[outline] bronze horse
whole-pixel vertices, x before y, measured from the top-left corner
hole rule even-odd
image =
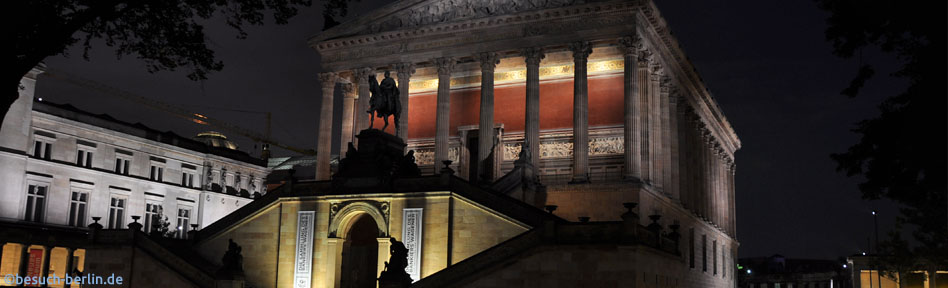
[[[400,92],[394,80],[390,76],[390,72],[386,71],[384,74],[384,78],[380,84],[376,79],[375,74],[368,77],[371,96],[369,103],[371,108],[368,111],[370,119],[370,125],[369,129],[373,128],[374,121],[372,120],[374,112],[376,117],[383,119],[385,124],[381,130],[384,131],[389,124],[388,120],[388,116],[394,116],[395,128],[395,133],[397,136],[399,129],[398,122],[400,117],[401,107],[399,98]]]

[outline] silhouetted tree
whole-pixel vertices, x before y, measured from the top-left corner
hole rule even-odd
[[[948,77],[946,70],[946,26],[943,22],[947,4],[943,1],[817,0],[820,7],[830,13],[826,37],[833,45],[835,54],[844,58],[852,57],[868,47],[877,47],[887,54],[897,57],[901,65],[893,76],[908,79],[908,88],[896,95],[892,95],[879,104],[880,116],[857,123],[853,131],[861,135],[861,140],[846,151],[831,156],[838,165],[838,170],[865,179],[858,185],[864,199],[888,198],[901,205],[898,222],[915,226],[912,235],[919,245],[910,251],[917,257],[942,265],[948,261],[948,190],[946,186],[948,151],[946,111],[948,95],[945,82]],[[856,76],[842,94],[851,97],[856,97],[865,83],[875,74],[873,65],[867,64],[859,68]]]
[[[238,38],[246,38],[245,25],[260,25],[264,23],[265,13],[271,13],[276,24],[286,24],[289,18],[296,15],[300,7],[309,7],[312,0],[64,0],[32,0],[28,1],[10,1],[5,13],[12,24],[16,35],[12,54],[13,58],[7,69],[6,91],[3,95],[0,108],[4,115],[12,103],[17,99],[20,79],[48,56],[64,54],[67,48],[81,41],[84,48],[83,56],[87,58],[92,39],[103,39],[107,45],[116,49],[117,56],[134,55],[145,62],[149,72],[182,68],[190,70],[188,77],[193,80],[205,79],[208,73],[222,69],[223,63],[215,58],[213,51],[207,47],[202,20],[219,17],[236,30]],[[327,9],[323,13],[332,16],[345,14],[345,8],[335,3],[347,0],[325,0]]]

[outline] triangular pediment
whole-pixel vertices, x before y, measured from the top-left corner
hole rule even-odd
[[[597,0],[405,0],[393,3],[377,9],[365,15],[357,17],[320,33],[311,38],[309,42],[317,42],[332,39],[357,35],[364,35],[390,31],[409,29],[433,25],[506,15],[529,11],[556,8],[593,2]]]

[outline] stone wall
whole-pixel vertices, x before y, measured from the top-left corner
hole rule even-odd
[[[452,239],[452,264],[457,263],[529,230],[520,224],[512,222],[461,198],[453,198]]]

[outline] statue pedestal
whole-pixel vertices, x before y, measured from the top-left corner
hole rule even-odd
[[[409,275],[403,271],[387,271],[383,271],[378,279],[379,283],[379,288],[400,288],[409,287],[413,281]]]
[[[405,142],[396,136],[374,129],[361,130],[358,136],[358,148],[350,146],[345,156],[340,162],[338,171],[333,177],[333,187],[352,189],[388,186],[393,178],[404,177],[419,177],[420,172],[414,162],[413,152],[403,153],[406,146]]]

